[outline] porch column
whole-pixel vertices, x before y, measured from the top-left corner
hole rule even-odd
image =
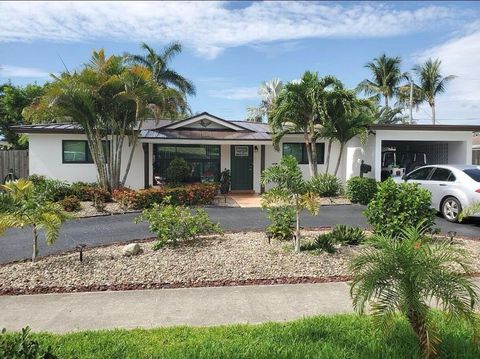
[[[150,167],[149,144],[147,143],[143,143],[142,145],[144,153],[144,188],[149,188],[150,186]]]

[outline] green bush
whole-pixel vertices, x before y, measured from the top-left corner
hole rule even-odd
[[[166,178],[167,182],[178,184],[184,182],[189,178],[191,169],[187,162],[183,158],[175,157],[170,163],[166,171]]]
[[[302,246],[303,251],[304,250],[321,251],[329,253],[335,253],[336,251],[335,244],[336,244],[331,232],[329,233],[324,233],[317,236],[314,241],[306,244]]]
[[[72,195],[72,196],[65,197],[65,198],[58,202],[63,208],[65,211],[69,212],[73,212],[78,211],[81,209],[81,205],[80,201],[77,197]]]
[[[283,240],[292,240],[295,228],[295,210],[290,206],[274,206],[267,208],[267,217],[271,223],[266,230],[267,234],[276,239]]]
[[[58,357],[51,353],[51,347],[44,348],[35,340],[31,337],[29,326],[21,330],[21,332],[13,334],[6,334],[6,330],[4,328],[0,333],[0,358],[11,359],[55,359]]]
[[[335,197],[341,194],[342,190],[342,185],[340,180],[334,175],[327,173],[323,173],[325,174],[320,174],[311,178],[310,183],[315,193],[316,193],[321,197]]]
[[[36,178],[34,177],[34,188],[36,193],[44,198],[48,201],[57,202],[62,200],[67,197],[75,194],[68,183],[58,180],[46,178],[42,176],[36,176]]]
[[[82,201],[92,201],[92,191],[94,188],[98,188],[98,184],[94,183],[79,182],[75,182],[71,184],[71,188],[74,195]]]
[[[149,230],[157,235],[157,240],[153,247],[154,251],[161,248],[168,242],[172,242],[175,246],[178,241],[193,240],[199,235],[212,234],[219,234],[223,232],[218,224],[211,221],[206,211],[202,209],[197,209],[193,214],[188,207],[172,205],[168,196],[162,204],[154,203],[151,209],[145,209],[140,216],[136,218],[135,222],[146,221],[149,225]]]
[[[397,184],[390,178],[380,184],[377,193],[368,206],[365,215],[369,223],[372,227],[375,233],[382,234],[388,236],[397,236],[401,230],[408,227],[415,227],[421,225],[431,229],[434,224],[435,210],[431,208],[431,195],[429,191],[421,188],[416,183],[405,183]]]
[[[340,244],[357,245],[363,242],[366,237],[362,229],[357,227],[351,227],[344,225],[336,225],[330,234],[334,242]]]
[[[375,195],[377,191],[377,184],[375,180],[371,178],[361,177],[352,177],[347,181],[346,188],[346,194],[349,200],[354,203],[359,203],[366,206]]]

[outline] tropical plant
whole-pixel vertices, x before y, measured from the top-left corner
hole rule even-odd
[[[35,262],[38,255],[38,230],[44,230],[46,241],[49,245],[53,244],[59,237],[59,231],[62,224],[68,217],[67,215],[58,205],[46,200],[42,195],[35,192],[33,183],[25,179],[21,179],[0,186],[5,192],[2,196],[0,203],[0,235],[7,229],[12,227],[19,228],[23,228],[31,225],[33,237],[33,245],[32,262]]]
[[[106,57],[103,49],[93,52],[92,58],[82,71],[73,73],[65,72],[58,76],[53,76],[54,81],[47,86],[42,97],[25,111],[27,116],[34,116],[53,107],[65,116],[79,123],[86,135],[90,152],[97,169],[99,186],[108,190],[124,187],[131,165],[138,140],[138,130],[148,116],[160,117],[168,113],[175,115],[187,111],[185,96],[178,91],[158,85],[154,80],[152,72],[147,68],[137,65],[127,66],[123,57],[114,55]],[[122,165],[122,156],[125,152],[124,145],[127,140],[130,147],[127,163]]]
[[[162,248],[167,242],[171,241],[174,246],[178,241],[193,240],[199,235],[212,234],[221,234],[222,231],[218,223],[213,223],[204,209],[197,209],[194,213],[187,207],[170,204],[170,199],[168,196],[161,204],[155,203],[152,208],[146,209],[135,220],[136,223],[143,221],[147,221],[149,225],[149,230],[157,235],[157,240],[154,245],[155,250]]]
[[[324,233],[320,234],[312,241],[302,246],[302,249],[309,251],[320,251],[332,254],[338,250],[335,246],[335,240],[330,232],[328,233]]]
[[[59,203],[63,209],[67,212],[75,212],[80,210],[81,209],[81,205],[80,200],[75,196],[74,195],[63,198]]]
[[[352,177],[347,181],[346,186],[346,194],[348,199],[353,203],[359,203],[363,205],[367,205],[375,195],[377,192],[377,183],[375,179],[364,177]]]
[[[260,95],[261,102],[258,107],[247,107],[247,120],[253,122],[263,122],[273,108],[275,104],[275,102],[283,88],[283,82],[278,78],[273,78],[272,80],[261,83],[258,93],[259,97]]]
[[[319,174],[311,178],[311,185],[313,190],[321,197],[335,197],[339,195],[342,191],[342,184],[340,180],[334,175],[327,173]]]
[[[336,225],[330,234],[334,242],[340,244],[356,245],[360,244],[365,241],[366,237],[363,230],[357,227],[350,227],[346,225]]]
[[[166,170],[165,174],[167,181],[171,183],[176,184],[184,182],[188,179],[190,175],[191,169],[189,165],[185,159],[179,157],[175,157],[170,163]]]
[[[6,332],[6,328],[0,331],[0,358],[11,359],[57,359],[57,356],[53,354],[51,346],[45,347],[32,337],[30,328],[28,326],[21,329],[21,332],[11,334]]]
[[[270,112],[268,117],[268,121],[273,132],[272,139],[274,147],[278,150],[280,142],[284,135],[291,133],[303,133],[309,165],[310,173],[313,176],[317,174],[317,164],[316,141],[318,138],[325,137],[326,124],[328,120],[325,111],[325,103],[330,92],[343,88],[343,86],[339,80],[332,76],[318,77],[318,73],[313,73],[308,71],[304,73],[299,81],[293,81],[286,84],[280,93],[273,108]]]
[[[475,202],[463,209],[461,213],[459,215],[459,221],[463,221],[465,218],[476,215],[476,214],[480,213],[480,202]]]
[[[416,183],[405,183],[397,184],[391,177],[378,185],[378,190],[374,198],[370,201],[364,214],[375,233],[387,236],[394,236],[400,234],[400,229],[408,227],[421,225],[425,228],[430,230],[434,226],[435,210],[431,208],[431,193],[427,190],[418,186]]]
[[[438,59],[433,60],[428,58],[424,64],[415,66],[413,70],[416,74],[418,79],[418,83],[416,87],[419,94],[420,101],[428,103],[431,108],[432,114],[432,123],[436,124],[436,96],[446,91],[446,85],[457,76],[453,76],[455,75],[443,76],[440,71],[441,61]]]
[[[219,179],[220,185],[220,193],[223,194],[228,194],[228,193],[230,189],[231,181],[231,177],[230,170],[228,169],[224,169],[220,174],[220,181]]]
[[[371,98],[375,99],[378,104],[383,96],[385,107],[389,107],[389,99],[396,95],[399,86],[404,76],[401,71],[400,67],[401,63],[401,57],[388,57],[385,53],[364,66],[369,69],[372,76],[371,80],[366,79],[358,85],[357,90],[363,92],[367,95],[372,95]]]
[[[374,118],[376,123],[381,124],[387,124],[404,123],[407,119],[403,112],[405,108],[401,107],[387,107],[377,106],[375,112]]]
[[[295,210],[296,218],[296,226],[294,240],[294,247],[296,252],[300,252],[300,214],[302,210],[306,209],[313,215],[317,214],[319,210],[319,197],[313,190],[311,184],[303,179],[302,173],[294,156],[284,156],[279,164],[267,168],[262,174],[261,179],[262,184],[275,183],[275,186],[264,193],[261,199],[262,207],[267,208],[271,206],[290,206]]]
[[[267,235],[273,238],[281,240],[292,240],[293,238],[295,227],[295,212],[293,208],[289,206],[273,206],[268,208],[267,209],[267,218],[269,219],[270,223],[266,230]]]
[[[141,48],[145,51],[146,55],[139,55],[125,54],[127,61],[140,65],[148,69],[152,74],[153,80],[158,84],[165,88],[169,88],[172,87],[184,94],[195,95],[196,92],[194,84],[176,71],[169,67],[169,63],[175,55],[181,53],[182,47],[180,43],[176,42],[172,42],[165,47],[160,53],[156,52],[152,47],[145,43],[141,43]]]
[[[360,254],[352,259],[350,269],[353,275],[351,285],[351,293],[354,309],[363,314],[369,305],[372,314],[382,329],[390,329],[398,313],[407,318],[423,349],[427,358],[436,354],[436,349],[440,340],[432,319],[431,304],[435,305],[447,312],[450,318],[464,318],[472,325],[476,334],[478,330],[477,319],[474,310],[478,302],[475,285],[465,274],[470,272],[466,250],[445,240],[434,239],[426,236],[426,232],[418,227],[398,227],[399,237],[377,235],[372,239],[373,246],[365,247]]]

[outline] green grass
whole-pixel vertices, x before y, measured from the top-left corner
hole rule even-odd
[[[91,331],[59,335],[41,333],[32,336],[45,345],[50,344],[54,349],[54,353],[61,358],[103,358],[107,359],[118,358],[323,358],[422,358],[416,339],[405,321],[399,319],[390,333],[385,334],[376,330],[370,317],[353,315],[335,315],[314,317],[286,323],[271,323],[260,325],[240,325],[203,328],[181,327],[146,330],[129,330]],[[480,348],[473,343],[471,330],[462,322],[447,322],[444,316],[438,314],[436,322],[443,342],[439,346],[439,358],[480,358]]]

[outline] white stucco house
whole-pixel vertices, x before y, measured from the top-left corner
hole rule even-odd
[[[134,189],[138,189],[156,185],[156,178],[161,177],[172,158],[183,157],[192,166],[192,176],[200,181],[211,181],[222,169],[230,169],[232,178],[231,190],[261,192],[260,177],[262,171],[273,164],[278,163],[285,154],[295,155],[306,178],[309,172],[302,134],[291,134],[284,137],[277,152],[272,145],[270,130],[268,124],[239,121],[228,121],[205,112],[175,123],[169,120],[146,121],[139,134],[140,140],[134,152],[134,157],[126,185]],[[372,171],[365,175],[380,180],[382,164],[382,149],[395,147],[406,150],[426,153],[429,164],[440,164],[455,163],[472,164],[472,134],[480,130],[480,126],[450,125],[396,125],[370,125],[367,143],[362,143],[359,138],[354,138],[345,146],[338,174],[339,178],[344,182],[350,177],[359,175],[361,161],[372,166]],[[38,174],[71,182],[77,181],[96,182],[96,169],[90,156],[85,136],[78,124],[64,124],[24,125],[15,127],[16,132],[28,134],[29,140],[29,174]],[[318,145],[318,171],[324,173],[326,141],[319,140]],[[339,153],[339,143],[334,143],[332,147],[330,173],[334,169]],[[126,148],[123,159],[123,165],[130,150]]]

